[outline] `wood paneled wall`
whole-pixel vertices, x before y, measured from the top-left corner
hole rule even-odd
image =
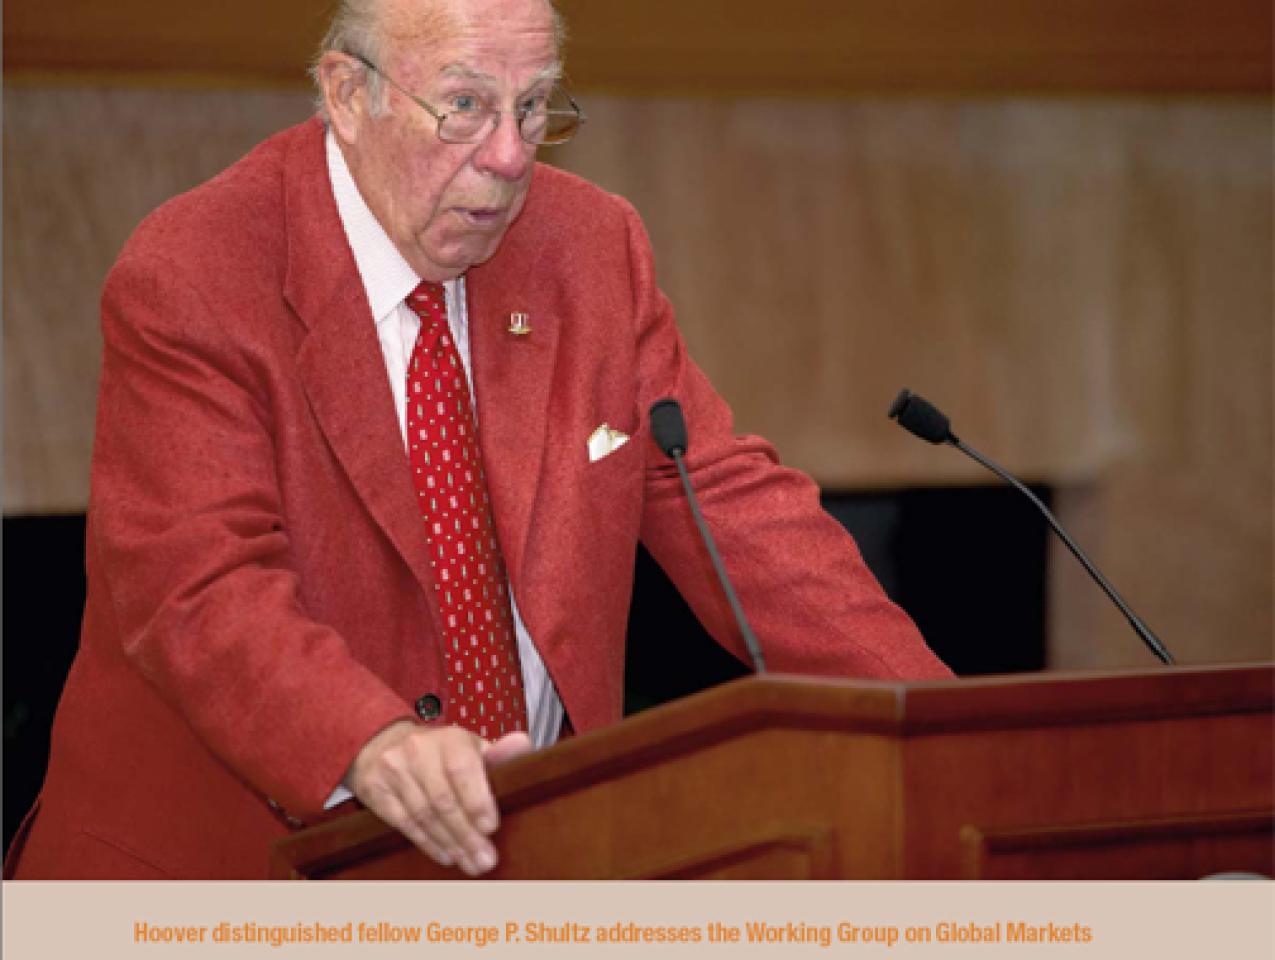
[[[562,150],[561,163],[633,200],[646,219],[688,337],[750,428],[785,438],[787,453],[832,485],[889,485],[906,479],[957,480],[978,475],[974,467],[885,429],[883,410],[901,384],[934,396],[981,442],[1031,478],[1084,482],[1123,457],[1161,456],[1176,449],[1194,345],[1188,332],[1236,324],[1258,345],[1269,325],[1269,118],[1264,103],[1205,101],[639,101],[594,99],[588,134]]]

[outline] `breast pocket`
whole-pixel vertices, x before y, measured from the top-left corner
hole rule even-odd
[[[644,471],[643,445],[646,441],[643,436],[631,436],[617,445],[613,439],[609,450],[603,452],[595,441],[590,450],[591,461],[586,464],[580,474],[582,500],[588,505],[587,514],[590,522],[600,529],[616,532],[626,532],[635,537],[640,518]]]

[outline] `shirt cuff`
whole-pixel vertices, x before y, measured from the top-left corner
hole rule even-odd
[[[344,802],[353,798],[353,794],[345,785],[339,785],[332,793],[325,802],[323,806],[323,810],[329,810]]]

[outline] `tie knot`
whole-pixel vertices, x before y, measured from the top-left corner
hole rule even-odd
[[[423,319],[433,319],[442,317],[446,314],[444,286],[440,283],[431,281],[422,281],[407,298],[408,305]]]
[[[406,302],[421,321],[420,329],[417,339],[416,350],[422,356],[435,356],[441,339],[447,328],[444,287],[438,282],[422,281],[407,298]]]

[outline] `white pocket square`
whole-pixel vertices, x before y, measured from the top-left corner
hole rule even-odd
[[[595,462],[605,457],[621,447],[629,440],[629,436],[622,432],[615,430],[604,422],[597,427],[589,437],[587,443],[590,463]]]

